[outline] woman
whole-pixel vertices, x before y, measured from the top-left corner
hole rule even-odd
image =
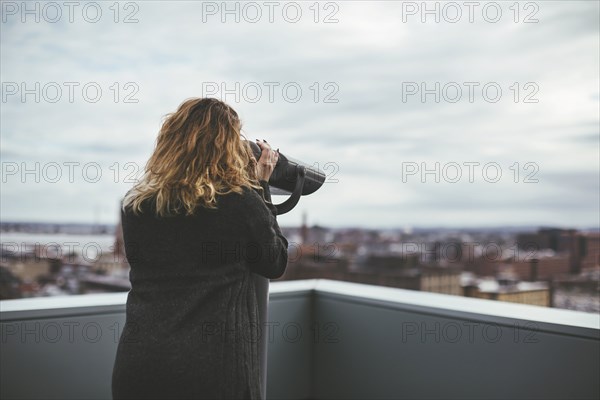
[[[257,141],[262,150],[260,160],[256,161],[248,143],[242,139],[240,118],[232,108],[218,99],[189,99],[165,119],[158,136],[155,149],[146,166],[142,179],[124,197],[121,211],[123,235],[132,288],[127,297],[126,322],[119,343],[113,372],[112,389],[114,398],[149,399],[196,398],[225,399],[242,398],[257,399],[266,397],[261,384],[262,361],[259,349],[264,326],[259,326],[260,304],[266,304],[267,291],[255,288],[268,286],[268,280],[282,276],[286,269],[288,243],[276,222],[276,208],[271,202],[268,180],[280,155],[265,141]]]

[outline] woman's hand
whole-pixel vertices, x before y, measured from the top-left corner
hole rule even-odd
[[[271,146],[264,140],[260,142],[257,138],[255,143],[260,147],[262,151],[261,156],[257,163],[256,170],[257,168],[257,176],[259,180],[264,180],[268,182],[277,162],[279,157],[279,153],[278,148],[276,151],[271,149]]]

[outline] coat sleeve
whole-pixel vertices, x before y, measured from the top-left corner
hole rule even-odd
[[[275,279],[281,277],[285,272],[287,266],[288,256],[288,242],[282,233],[276,219],[277,211],[276,207],[272,204],[268,182],[261,179],[260,183],[263,188],[263,195],[256,189],[249,190],[246,224],[248,235],[246,246],[245,258],[251,270],[256,273],[270,279]]]

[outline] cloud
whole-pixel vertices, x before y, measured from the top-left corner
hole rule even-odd
[[[118,200],[132,183],[124,182],[125,165],[142,168],[153,147],[163,114],[173,111],[185,98],[201,96],[208,84],[251,91],[257,87],[263,92],[257,102],[230,94],[223,97],[242,114],[246,136],[268,139],[284,153],[326,169],[329,181],[320,191],[302,199],[297,209],[279,218],[282,225],[299,225],[302,209],[308,212],[310,221],[332,226],[355,225],[381,226],[434,225],[467,226],[520,223],[592,226],[598,222],[599,139],[599,30],[597,2],[540,2],[535,15],[539,23],[515,23],[508,3],[502,5],[502,20],[489,24],[477,12],[473,24],[463,17],[458,23],[421,23],[418,15],[403,23],[401,2],[336,2],[337,8],[319,8],[318,24],[309,3],[302,3],[302,20],[291,24],[281,16],[282,2],[269,23],[266,8],[257,24],[246,20],[221,22],[221,15],[207,15],[201,2],[138,2],[137,23],[114,23],[114,14],[106,5],[99,23],[88,23],[77,13],[74,21],[23,23],[16,16],[1,24],[2,82],[25,83],[29,89],[55,82],[63,89],[63,97],[56,103],[12,96],[1,103],[1,161],[29,168],[35,163],[96,163],[102,167],[103,180],[92,184],[80,176],[75,182],[39,183],[23,179],[21,170],[3,181],[1,220],[90,221],[100,208],[104,222],[116,222]],[[532,162],[539,166],[540,183],[527,186],[510,183],[426,184],[402,181],[402,163],[461,163],[470,161],[499,163],[507,177],[512,165]],[[407,83],[422,88],[460,88],[463,96],[456,102],[448,101],[449,90],[436,102],[433,94],[404,96]],[[503,89],[499,102],[486,101],[482,88],[488,83]],[[289,101],[283,89],[286,84],[301,88],[303,94],[297,102]],[[83,86],[101,87],[102,95],[97,102],[87,101]],[[65,82],[77,82],[72,103]],[[468,81],[478,83],[470,102]],[[327,14],[340,20],[336,23],[321,23]],[[134,9],[120,10],[120,21]],[[273,101],[269,99],[269,81],[274,88]],[[521,9],[520,20],[532,10]]]

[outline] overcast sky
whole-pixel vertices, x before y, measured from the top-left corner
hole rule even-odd
[[[2,2],[1,45],[1,137],[2,183],[0,214],[2,221],[117,222],[119,199],[133,183],[126,178],[144,165],[152,150],[164,114],[171,112],[186,98],[208,96],[223,98],[241,114],[248,139],[266,139],[282,153],[321,167],[328,180],[318,192],[303,198],[294,210],[278,218],[281,226],[298,226],[305,210],[310,225],[378,227],[536,225],[575,227],[599,227],[599,150],[599,3],[595,1],[481,2],[471,10],[463,3],[427,2],[439,15],[423,13],[421,2],[329,2],[275,3],[272,8],[264,3],[227,3],[231,13],[223,13],[222,2],[164,1],[118,3],[111,2],[79,3],[72,10],[60,3],[27,3],[31,13],[24,12],[20,2]],[[434,173],[421,175],[423,168],[433,170],[439,163],[439,182]]]

